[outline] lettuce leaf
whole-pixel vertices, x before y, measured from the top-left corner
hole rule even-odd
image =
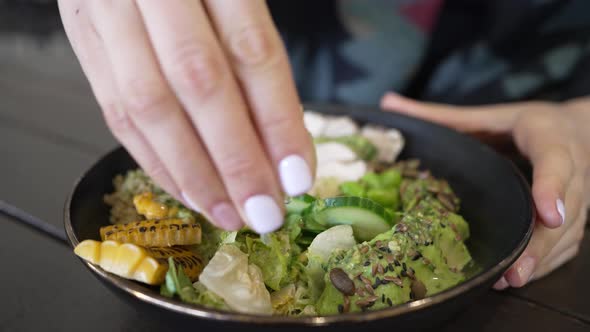
[[[199,303],[198,299],[198,295],[191,282],[184,272],[181,266],[176,266],[172,257],[168,258],[169,268],[165,278],[165,282],[161,288],[161,294],[165,296],[171,297],[177,294],[183,302],[194,303]]]
[[[288,232],[279,232],[266,234],[264,243],[260,238],[246,237],[246,244],[249,256],[249,263],[254,264],[260,268],[262,272],[264,283],[273,290],[278,291],[287,279],[289,272],[289,266],[291,262],[292,249]]]

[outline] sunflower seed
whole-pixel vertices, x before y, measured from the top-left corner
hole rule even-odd
[[[453,211],[455,210],[455,206],[453,202],[451,197],[447,194],[441,192],[437,194],[437,198],[443,206],[447,209],[451,211]]]
[[[372,295],[375,295],[374,290],[374,289],[371,284],[365,284],[365,288],[368,293]]]
[[[391,276],[386,276],[385,275],[384,280],[386,280],[393,283],[398,286],[402,287],[403,286],[403,282],[400,278]]]

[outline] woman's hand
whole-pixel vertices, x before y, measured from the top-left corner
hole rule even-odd
[[[380,102],[383,109],[406,114],[446,125],[466,133],[501,135],[510,135],[520,152],[530,160],[533,166],[532,194],[537,208],[537,220],[531,241],[523,254],[495,285],[494,288],[521,287],[531,280],[542,277],[574,257],[577,253],[584,233],[590,195],[590,134],[587,128],[590,123],[590,101],[582,99],[570,103],[558,104],[539,102],[527,102],[476,107],[460,107],[420,102],[392,93],[387,93]]]
[[[278,229],[283,221],[283,191],[290,195],[302,194],[311,188],[313,179],[314,157],[312,141],[303,124],[301,108],[292,77],[286,53],[264,0],[233,1],[225,0],[183,1],[129,0],[103,0],[99,1],[63,0],[58,2],[65,29],[112,132],[151,177],[168,192],[188,206],[205,214],[219,227],[231,230],[241,228],[243,219],[255,232],[264,233]]]

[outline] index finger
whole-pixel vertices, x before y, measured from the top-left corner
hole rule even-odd
[[[311,170],[315,168],[315,156],[311,139],[303,124],[303,114],[292,76],[286,52],[274,25],[265,1],[261,0],[244,1],[222,0],[205,0],[206,4],[222,43],[229,56],[229,60],[235,71],[249,105],[256,126],[262,138],[266,150],[277,169],[284,191],[291,196],[302,194],[311,188],[313,176]]]

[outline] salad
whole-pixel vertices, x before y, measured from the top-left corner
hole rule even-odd
[[[277,232],[260,235],[247,228],[232,232],[216,229],[201,215],[185,207],[161,189],[140,168],[114,178],[115,191],[104,198],[111,209],[111,224],[97,230],[102,241],[84,240],[74,250],[79,257],[113,274],[157,287],[162,295],[177,298],[185,302],[222,310],[265,315],[327,315],[387,308],[435,294],[465,281],[465,269],[473,262],[464,241],[469,238],[469,225],[459,214],[459,200],[445,180],[436,178],[427,170],[421,170],[419,160],[396,160],[405,143],[398,130],[369,126],[360,127],[348,117],[334,117],[306,111],[305,123],[315,141],[318,164],[315,185],[307,195],[285,198],[285,223]]]

